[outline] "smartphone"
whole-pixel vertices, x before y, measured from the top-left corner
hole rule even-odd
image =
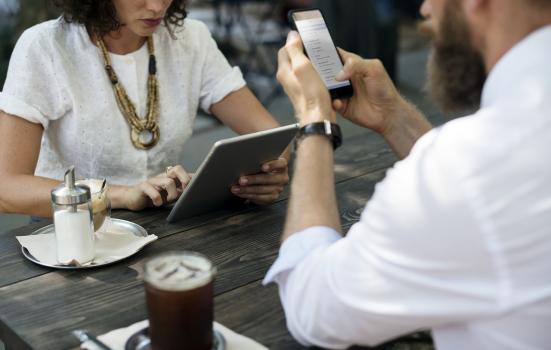
[[[343,62],[334,44],[321,11],[318,9],[307,9],[305,10],[293,10],[288,13],[289,21],[293,29],[297,30],[303,42],[304,48],[307,55],[327,87],[333,99],[353,96],[353,89],[350,80],[344,81],[338,81],[334,78],[343,67]]]

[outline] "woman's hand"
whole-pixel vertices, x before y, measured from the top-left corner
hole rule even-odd
[[[381,62],[376,59],[362,59],[361,57],[341,49],[339,50],[345,64],[342,71],[335,77],[339,81],[351,80],[354,90],[354,95],[349,99],[338,99],[333,101],[333,107],[346,118],[359,125],[373,130],[383,135],[389,128],[393,121],[392,119],[404,114],[402,111],[405,107],[406,102],[400,95],[394,85]]]
[[[136,211],[142,210],[148,207],[154,206],[158,207],[175,201],[180,196],[184,189],[189,183],[191,179],[191,175],[186,172],[182,166],[178,165],[173,167],[169,167],[165,173],[160,174],[134,186],[112,186],[109,195],[111,198],[113,208],[121,208]]]
[[[275,202],[284,188],[289,183],[288,166],[288,161],[285,157],[281,157],[275,160],[263,164],[261,173],[243,176],[239,178],[239,183],[231,188],[232,193],[239,197],[257,204],[269,204]]]

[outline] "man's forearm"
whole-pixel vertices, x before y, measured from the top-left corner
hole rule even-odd
[[[334,183],[334,164],[332,143],[324,136],[309,136],[300,140],[295,161],[295,170],[291,186],[291,193],[284,233],[282,240],[286,239],[292,234],[312,226],[326,226],[331,227],[340,232],[340,221],[337,207]]]
[[[418,139],[431,129],[432,129],[432,125],[430,123],[425,117],[414,105],[403,99],[400,104],[400,108],[398,108],[395,115],[389,118],[390,122],[388,126],[382,135],[400,160],[407,156]]]

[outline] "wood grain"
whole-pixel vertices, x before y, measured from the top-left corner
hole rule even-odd
[[[336,183],[386,168],[392,165],[396,159],[382,138],[370,131],[345,141],[345,145],[336,151],[335,158],[335,164]],[[113,217],[132,221],[142,226],[151,234],[155,234],[161,238],[208,224],[213,220],[218,220],[249,212],[257,213],[265,207],[247,207],[240,204],[232,207],[223,209],[203,215],[183,220],[177,223],[170,224],[165,220],[168,213],[167,209],[152,208],[138,213],[119,210],[113,212]],[[4,286],[51,272],[53,270],[38,266],[24,259],[21,254],[19,244],[15,238],[18,235],[26,235],[52,221],[48,221],[45,223],[30,225],[3,234],[0,238],[0,286]],[[279,202],[285,202],[288,196],[287,190],[281,197]]]
[[[78,328],[88,329],[98,335],[114,328],[122,327],[145,318],[143,288],[139,276],[144,258],[165,251],[186,249],[200,252],[212,259],[219,270],[215,285],[215,295],[221,295],[261,279],[277,255],[286,205],[284,201],[267,208],[263,209],[257,208],[235,216],[211,221],[208,225],[200,226],[187,231],[168,235],[146,248],[136,256],[112,267],[83,271],[55,271],[0,288],[0,329],[11,329],[16,331],[22,341],[34,348],[55,349],[61,345],[69,347],[78,345],[69,334],[70,330]],[[382,178],[384,170],[340,183],[337,187],[339,203],[343,215],[343,225],[349,225],[356,220],[360,211],[376,183]],[[254,302],[261,303],[262,299]]]
[[[75,271],[60,271],[39,267],[25,260],[14,237],[32,232],[37,226],[28,226],[11,232],[2,238],[0,249],[0,338],[6,342],[10,349],[56,349],[77,347],[79,342],[70,335],[71,330],[82,328],[97,334],[128,325],[146,318],[141,272],[144,259],[159,253],[172,250],[189,250],[201,252],[213,260],[218,269],[215,286],[217,320],[231,328],[255,338],[274,349],[287,349],[302,348],[288,335],[276,290],[273,286],[266,288],[260,286],[260,281],[277,256],[287,203],[285,195],[279,202],[267,207],[251,207],[237,206],[172,224],[166,222],[167,209],[152,209],[137,213],[118,211],[113,216],[138,223],[160,239],[134,256],[110,267]],[[393,164],[395,157],[379,138],[367,133],[349,141],[336,155],[336,189],[343,227],[347,228],[358,220],[366,202],[372,194],[375,184],[383,178],[387,168]]]

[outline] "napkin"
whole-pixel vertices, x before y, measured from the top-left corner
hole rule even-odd
[[[114,330],[99,336],[98,339],[103,342],[114,350],[124,350],[126,341],[134,334],[148,326],[148,320],[144,320],[127,327]],[[214,329],[220,332],[224,337],[226,341],[226,350],[265,350],[269,349],[259,343],[251,339],[241,335],[214,321]],[[87,341],[81,345],[81,349],[94,350],[98,350],[101,348],[89,341]]]
[[[130,256],[146,245],[157,239],[157,236],[151,234],[146,237],[139,237],[130,232],[123,230],[112,225],[108,225],[106,232],[96,233],[95,244],[95,256],[94,260],[82,265],[84,266],[105,264],[111,262]],[[20,244],[28,250],[36,259],[45,264],[53,266],[59,264],[57,260],[56,243],[54,232],[41,234],[21,236],[16,237]]]

